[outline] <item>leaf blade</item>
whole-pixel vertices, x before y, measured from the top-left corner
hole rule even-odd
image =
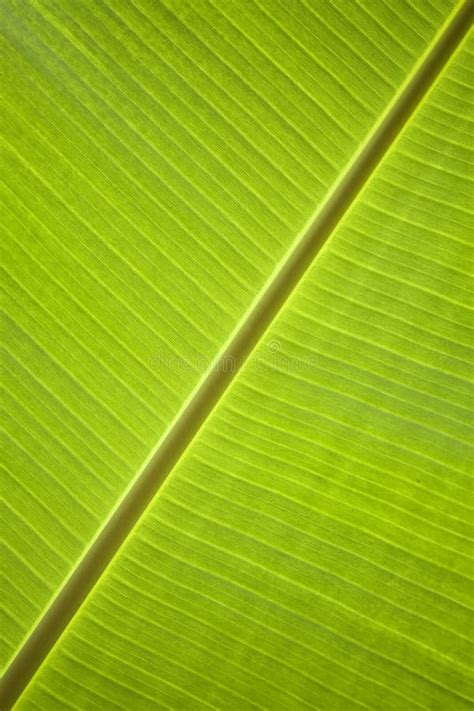
[[[128,442],[125,446],[124,444],[124,450],[129,450],[130,448],[130,446]]]

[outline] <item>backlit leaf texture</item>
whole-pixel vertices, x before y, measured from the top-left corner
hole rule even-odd
[[[53,649],[16,705],[25,709],[420,709],[472,709],[472,297],[472,39],[458,48],[289,298]],[[143,462],[196,391],[196,387],[301,234],[439,38],[454,5],[440,2],[190,2],[9,0],[3,4],[4,122],[5,312],[6,476],[3,662],[8,667],[134,479]]]

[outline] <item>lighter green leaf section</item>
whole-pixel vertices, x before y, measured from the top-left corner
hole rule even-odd
[[[474,703],[472,668],[473,548],[472,445],[472,239],[473,201],[472,92],[469,87],[474,45],[472,38],[458,53],[332,237],[259,346],[166,483],[145,516],[52,653],[18,705],[22,709],[246,709],[348,711],[354,709],[469,711]]]

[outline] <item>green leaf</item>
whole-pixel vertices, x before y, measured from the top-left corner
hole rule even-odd
[[[2,661],[5,668],[5,706],[28,709],[321,709],[468,710],[474,702],[472,672],[472,268],[472,36],[465,41],[473,6],[441,2],[243,1],[6,0],[2,5],[4,86],[4,176],[6,353],[4,357],[6,417]]]

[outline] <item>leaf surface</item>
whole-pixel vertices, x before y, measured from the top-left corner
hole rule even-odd
[[[469,494],[472,315],[470,304],[468,224],[472,214],[472,107],[472,39],[459,50],[313,264],[175,469],[18,704],[25,708],[335,708],[411,708],[468,709],[472,703],[470,612],[472,605],[472,523]],[[5,587],[5,661],[18,650],[127,489],[144,460],[192,396],[201,377],[242,322],[309,218],[322,203],[436,38],[450,7],[404,3],[394,10],[382,3],[81,3],[45,2],[5,4],[6,122],[6,218],[10,239],[6,262],[7,354],[6,358],[8,490],[5,527],[9,559]]]

